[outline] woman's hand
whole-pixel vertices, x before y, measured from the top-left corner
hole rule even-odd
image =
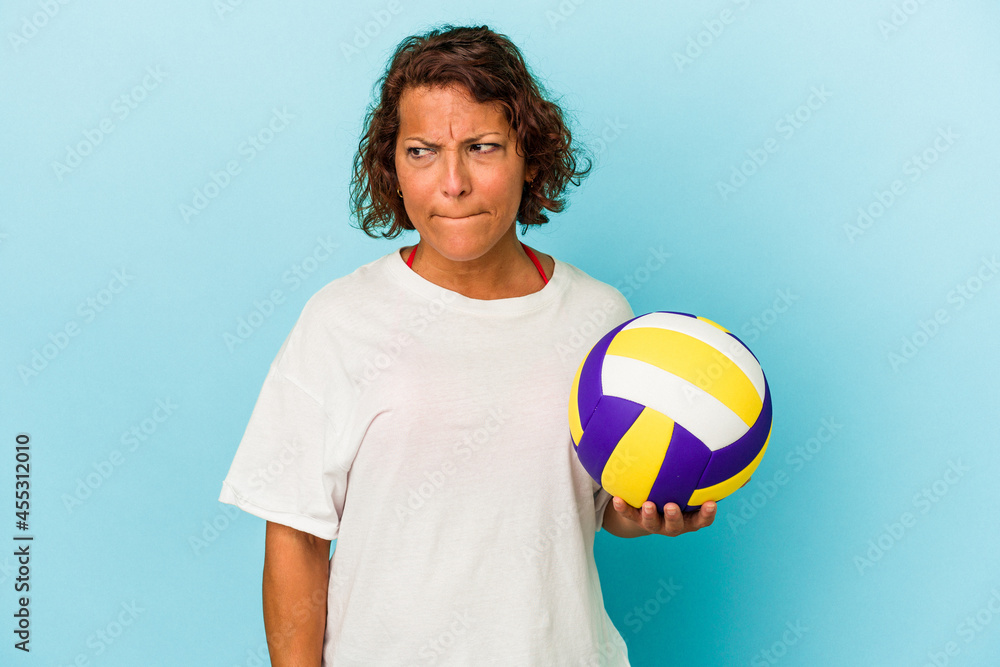
[[[673,537],[686,533],[696,531],[712,524],[716,513],[716,502],[707,500],[697,512],[681,512],[678,505],[672,502],[665,505],[661,516],[653,502],[646,501],[641,509],[630,506],[620,497],[614,496],[611,501],[619,528],[629,527],[626,531],[635,537],[645,534],[659,534]]]

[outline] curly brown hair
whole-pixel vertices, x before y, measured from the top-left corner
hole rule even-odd
[[[461,84],[478,103],[492,102],[500,105],[525,157],[526,169],[537,168],[534,179],[525,183],[516,219],[522,226],[522,236],[530,225],[541,225],[549,222],[544,210],[560,213],[565,207],[564,193],[570,182],[577,187],[593,166],[584,149],[574,146],[560,107],[547,99],[546,91],[533,77],[518,48],[504,35],[496,33],[488,27],[459,27],[445,25],[423,34],[407,37],[397,46],[386,71],[374,86],[378,96],[366,115],[363,133],[355,159],[351,190],[352,212],[366,235],[390,239],[414,228],[396,191],[399,184],[395,168],[396,139],[400,123],[399,102],[406,87]],[[585,169],[578,165],[578,154],[586,163]]]

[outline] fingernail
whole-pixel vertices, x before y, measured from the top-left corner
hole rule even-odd
[[[676,516],[677,512],[676,508],[671,507],[667,509],[667,513],[671,516]]]

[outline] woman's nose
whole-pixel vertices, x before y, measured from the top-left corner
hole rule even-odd
[[[441,160],[442,170],[440,175],[442,191],[449,196],[457,197],[468,193],[471,188],[471,181],[468,167],[462,155],[457,152],[445,151]]]

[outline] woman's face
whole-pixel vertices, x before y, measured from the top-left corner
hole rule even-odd
[[[396,140],[395,165],[406,210],[423,243],[427,243],[439,254],[453,261],[466,261],[482,257],[513,227],[527,175],[524,158],[518,154],[515,137],[499,106],[474,102],[462,86],[453,85],[446,87],[413,87],[405,89],[400,99],[400,125]]]

